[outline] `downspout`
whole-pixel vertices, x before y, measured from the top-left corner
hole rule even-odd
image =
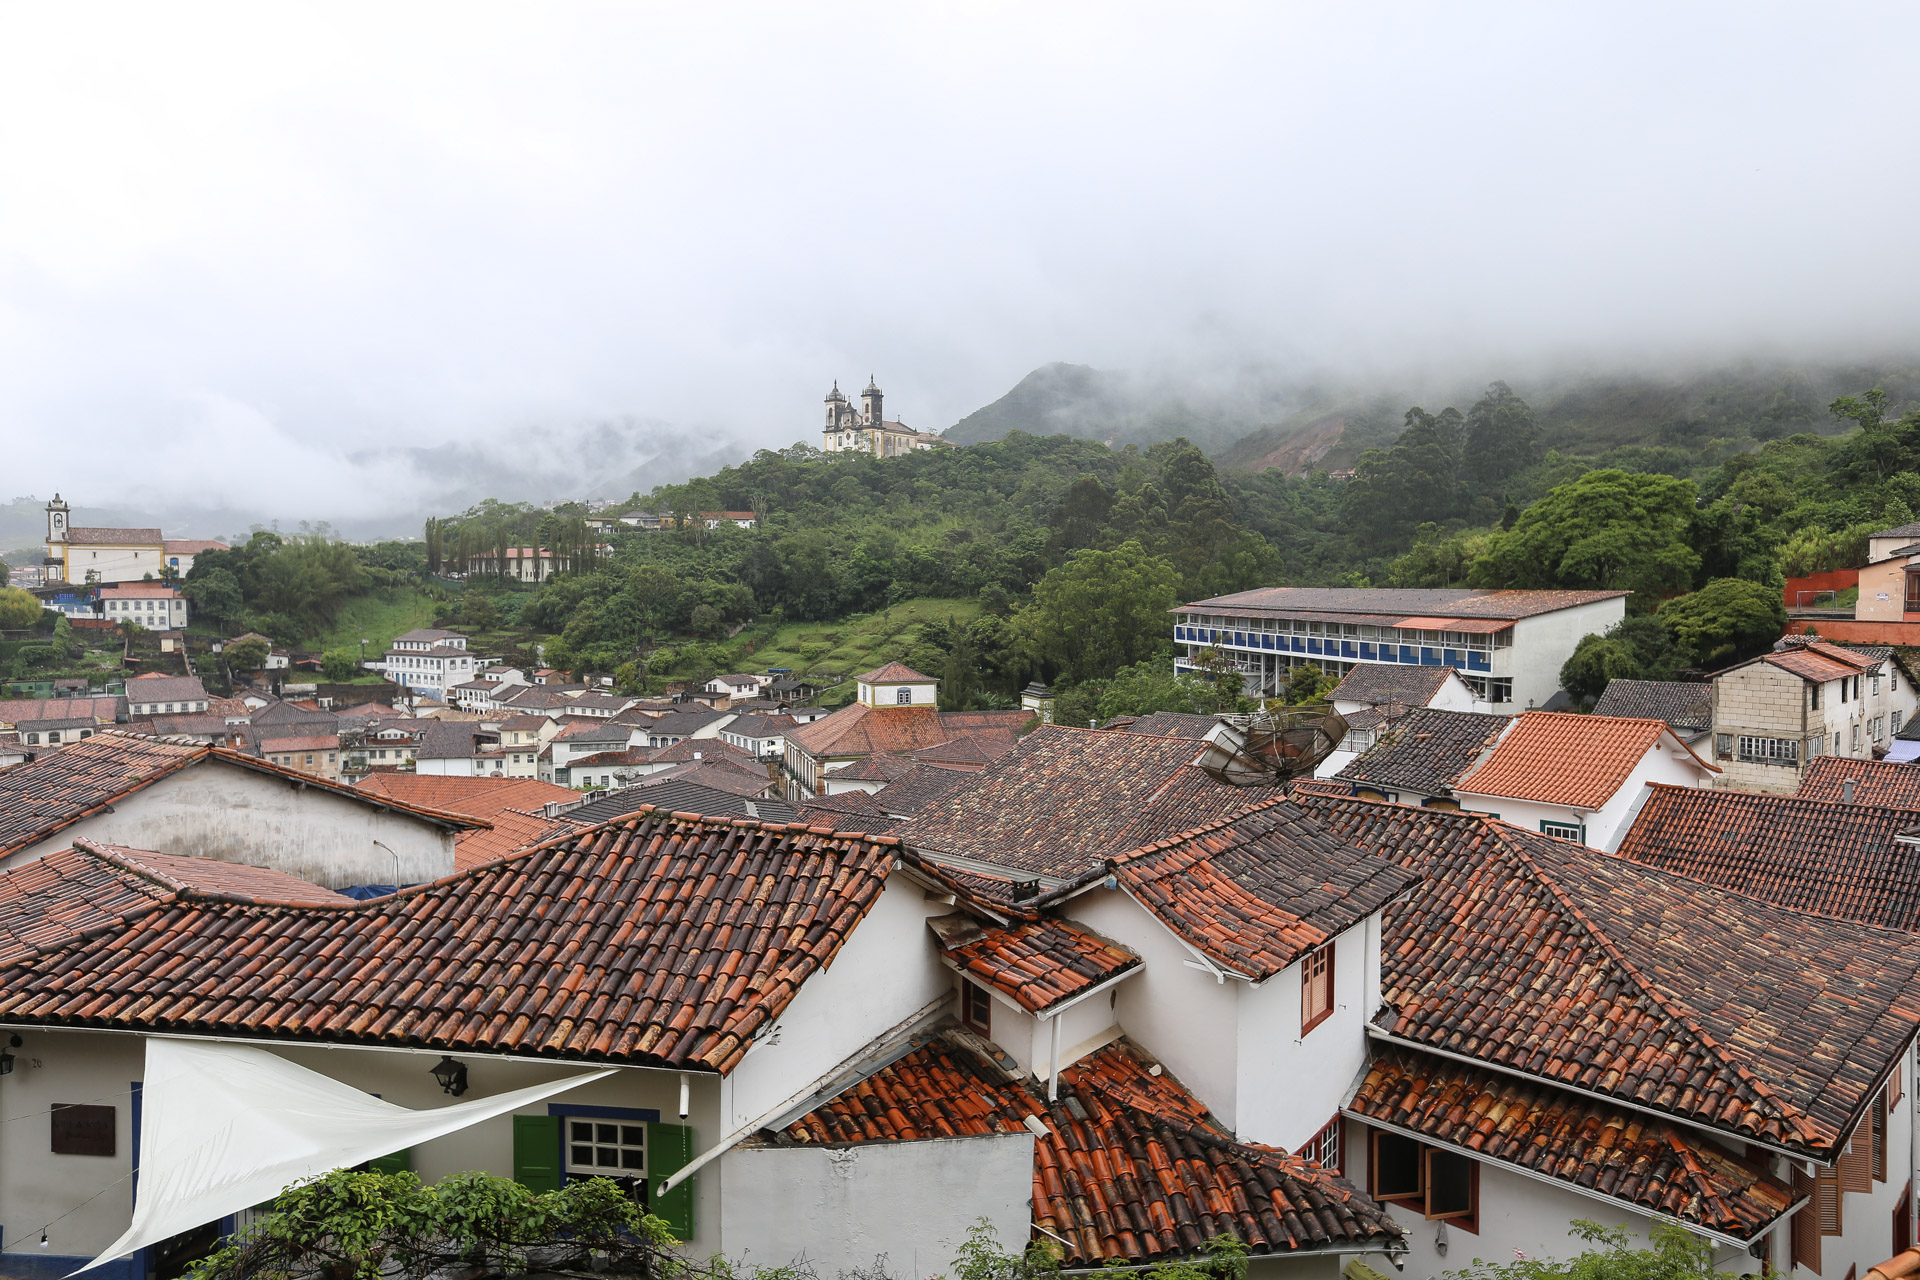
[[[1061,1044],[1061,1032],[1062,1018],[1056,1016],[1050,1019],[1052,1025],[1050,1058],[1048,1078],[1048,1099],[1050,1103],[1057,1101],[1057,1092]]]

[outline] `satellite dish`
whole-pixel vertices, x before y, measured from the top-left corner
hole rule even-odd
[[[1218,781],[1237,786],[1274,786],[1296,777],[1309,776],[1339,745],[1348,731],[1345,719],[1329,705],[1274,708],[1246,717],[1237,744],[1231,741],[1217,742],[1213,755],[1200,766]]]

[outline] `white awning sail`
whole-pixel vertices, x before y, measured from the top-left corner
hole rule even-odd
[[[268,1200],[296,1181],[399,1151],[613,1074],[612,1068],[590,1071],[562,1080],[430,1110],[414,1110],[390,1103],[261,1049],[235,1044],[152,1037],[147,1039],[137,1197],[128,1231],[78,1273]]]

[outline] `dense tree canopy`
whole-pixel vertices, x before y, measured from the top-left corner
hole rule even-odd
[[[1689,544],[1697,489],[1690,480],[1609,469],[1591,471],[1553,490],[1526,510],[1512,530],[1495,536],[1487,553],[1474,563],[1469,579],[1478,587],[1626,589],[1639,594],[1634,604],[1646,609],[1663,594],[1685,590],[1702,558]]]

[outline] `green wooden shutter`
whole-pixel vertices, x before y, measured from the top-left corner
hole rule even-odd
[[[664,1181],[694,1159],[694,1131],[689,1125],[650,1122],[647,1127],[647,1177],[650,1195],[649,1211],[666,1221],[673,1234],[682,1241],[691,1241],[695,1230],[694,1213],[696,1176],[690,1176],[664,1196],[653,1194]]]
[[[560,1186],[561,1123],[559,1116],[513,1115],[513,1180],[536,1192],[557,1191]]]
[[[370,1170],[389,1174],[412,1170],[411,1148],[405,1148],[396,1152],[370,1160],[368,1166]]]

